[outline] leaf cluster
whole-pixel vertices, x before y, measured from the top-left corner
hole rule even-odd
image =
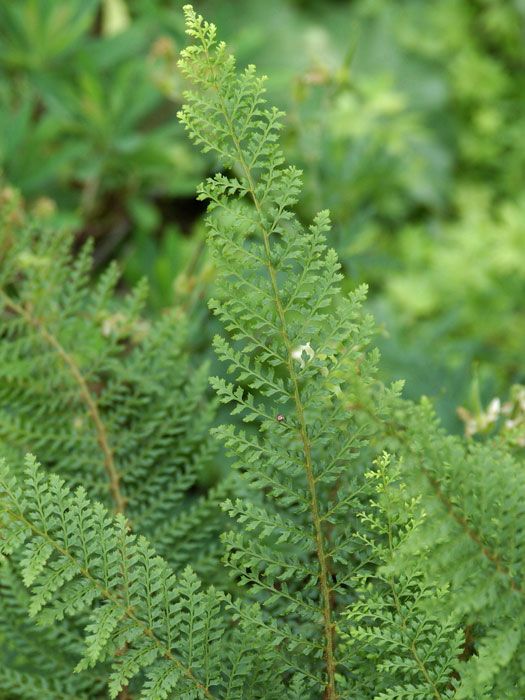
[[[415,405],[400,398],[400,384],[385,387],[377,378],[378,352],[372,347],[373,321],[362,309],[366,289],[344,293],[338,256],[325,242],[331,223],[325,210],[306,225],[296,212],[302,186],[300,170],[287,165],[280,141],[283,114],[268,105],[264,81],[251,65],[241,70],[212,25],[187,5],[184,9],[191,45],[181,53],[179,66],[189,85],[179,117],[195,145],[217,157],[222,169],[201,185],[198,198],[208,203],[208,242],[218,274],[211,306],[224,331],[214,339],[215,353],[227,370],[210,380],[218,399],[230,408],[231,420],[212,429],[217,404],[206,393],[207,367],[195,367],[187,353],[184,315],[176,310],[153,323],[142,315],[144,287],[117,301],[118,272],[112,267],[92,286],[90,247],[71,257],[71,237],[51,233],[20,216],[12,201],[4,207],[1,246],[0,438],[10,464],[0,469],[1,638],[4,658],[0,687],[6,698],[131,696],[157,700],[171,698],[233,700],[342,700],[522,698],[523,694],[523,470],[516,447],[494,438],[478,444],[445,434],[427,400]],[[232,473],[205,494],[202,489],[219,440],[233,460]],[[17,625],[25,608],[42,625],[29,646],[27,622]],[[28,656],[36,641],[38,669],[30,668]],[[41,466],[29,455],[21,466],[26,449],[42,454]],[[49,660],[44,643],[58,652]]]

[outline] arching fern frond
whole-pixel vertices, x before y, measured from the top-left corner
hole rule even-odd
[[[209,395],[206,363],[195,368],[186,350],[188,338],[186,318],[175,309],[156,321],[145,320],[141,313],[146,291],[144,284],[126,298],[114,294],[119,277],[117,267],[110,267],[93,286],[90,282],[92,258],[89,241],[76,258],[72,253],[72,237],[27,216],[13,216],[23,211],[5,202],[0,207],[0,446],[2,455],[9,456],[13,464],[20,464],[23,453],[30,449],[42,455],[44,468],[65,478],[71,486],[82,484],[91,498],[99,499],[112,510],[124,514],[134,533],[155,539],[159,533],[159,550],[182,571],[190,562],[197,573],[220,584],[228,582],[220,563],[220,536],[225,520],[215,493],[208,499],[208,471],[216,449],[208,431],[217,407]],[[26,654],[13,654],[3,643],[0,658],[6,675],[22,687],[25,669],[31,668],[36,683],[43,691],[49,675],[33,666],[29,645]],[[17,640],[20,631],[13,614],[0,617],[0,639]],[[55,679],[70,676],[71,666],[57,651]],[[73,637],[79,640],[79,626],[73,622]],[[10,586],[1,569],[0,586]],[[21,575],[15,561],[11,575]],[[191,521],[191,537],[183,536]],[[102,670],[99,679],[104,678],[108,670]],[[225,497],[233,492],[224,488]]]
[[[113,265],[92,286],[90,280],[92,257],[89,241],[75,258],[72,252],[73,237],[28,218],[14,226],[0,228],[0,448],[17,463],[27,450],[40,454],[45,467],[65,477],[73,485],[82,484],[90,494],[117,512],[124,513],[136,531],[151,537],[162,527],[166,553],[174,542],[166,531],[166,520],[173,520],[207,496],[200,484],[207,481],[207,471],[214,456],[215,442],[208,433],[215,416],[215,402],[209,398],[207,363],[194,368],[188,353],[188,322],[176,308],[155,321],[146,320],[141,313],[147,287],[139,286],[131,295],[115,296],[119,273]],[[209,556],[225,520],[215,499],[205,515],[206,522],[193,522],[216,536],[209,538],[203,556]],[[7,220],[12,214],[5,204],[0,213]]]
[[[68,455],[69,478],[87,484],[119,512],[124,512],[126,501],[120,481],[121,477],[107,423],[99,402],[102,379],[110,364],[121,352],[119,346],[132,333],[147,291],[143,285],[114,318],[111,299],[119,276],[114,266],[105,273],[96,292],[92,293],[88,284],[91,267],[91,244],[87,244],[77,258],[73,260],[71,235],[51,230],[30,219],[17,228],[15,237],[5,226],[1,228],[2,258],[0,281],[0,311],[2,315],[0,414],[0,438],[6,447],[20,452],[29,449],[45,454],[47,463],[58,472],[67,469],[64,454]],[[60,434],[56,434],[56,425],[61,425]]]

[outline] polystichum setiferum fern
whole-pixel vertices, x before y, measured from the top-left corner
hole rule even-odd
[[[251,66],[239,73],[224,44],[216,42],[214,26],[205,22],[187,6],[188,33],[197,41],[182,54],[181,69],[195,84],[198,91],[186,93],[186,103],[179,115],[195,143],[215,152],[230,175],[219,173],[203,185],[199,197],[210,201],[210,242],[220,273],[218,296],[212,307],[230,333],[231,341],[216,337],[215,350],[238,381],[235,385],[218,376],[212,383],[220,398],[257,426],[259,435],[224,426],[216,431],[238,459],[238,464],[261,497],[260,502],[226,503],[227,511],[245,525],[246,533],[226,534],[227,562],[241,583],[249,584],[275,617],[294,619],[294,626],[283,625],[280,633],[291,663],[304,668],[305,660],[291,661],[299,653],[312,659],[307,676],[317,688],[325,687],[327,698],[335,698],[338,667],[335,609],[346,601],[351,551],[347,518],[359,493],[349,466],[362,438],[342,404],[345,377],[360,363],[365,372],[368,325],[356,323],[361,293],[348,300],[338,295],[339,267],[335,252],[325,249],[324,234],[329,228],[328,212],[320,213],[311,227],[305,231],[290,211],[300,191],[300,174],[294,167],[286,167],[278,141],[282,113],[265,107],[264,82]]]
[[[247,432],[228,425],[216,431],[237,459],[237,465],[254,490],[250,502],[226,503],[226,510],[243,525],[244,532],[225,535],[227,565],[278,620],[291,669],[301,667],[313,690],[327,697],[363,695],[354,679],[371,673],[337,643],[341,610],[358,594],[351,579],[368,555],[360,547],[363,523],[355,520],[367,487],[359,463],[368,456],[362,449],[371,422],[391,425],[383,416],[404,414],[394,443],[407,457],[397,479],[409,478],[411,489],[422,477],[441,518],[422,517],[422,505],[412,505],[426,525],[411,529],[410,545],[424,561],[425,534],[446,521],[449,535],[440,549],[457,553],[475,550],[495,576],[507,574],[507,605],[523,610],[516,570],[521,544],[521,514],[507,497],[509,512],[497,508],[497,521],[512,531],[513,552],[492,551],[490,534],[477,523],[471,494],[481,489],[480,502],[486,502],[492,479],[485,476],[469,487],[469,460],[482,470],[495,448],[491,445],[469,456],[458,443],[463,467],[457,472],[417,449],[418,431],[433,444],[449,444],[425,410],[388,402],[388,394],[374,404],[373,375],[375,356],[366,349],[371,322],[359,312],[360,292],[346,299],[340,292],[336,253],[326,248],[324,236],[329,227],[327,212],[321,212],[307,229],[294,217],[293,206],[301,192],[300,172],[287,166],[279,142],[282,114],[265,104],[264,81],[251,66],[240,72],[224,44],[216,41],[216,29],[187,7],[188,31],[196,43],[182,54],[181,69],[194,84],[179,115],[194,142],[217,156],[224,170],[203,184],[199,197],[209,201],[210,244],[219,268],[218,298],[211,304],[230,336],[215,339],[215,349],[237,381],[233,384],[218,376],[212,382],[220,398],[253,427]],[[503,664],[512,678],[511,663],[520,663],[519,639],[513,632],[509,646],[482,676],[473,650],[462,655],[470,664],[462,668],[463,684],[458,682],[458,634],[466,610],[477,612],[466,621],[470,630],[477,623],[480,649],[493,648],[495,609],[481,622],[480,603],[467,605],[463,595],[469,567],[455,580],[453,560],[446,562],[438,609],[425,612],[423,602],[435,588],[416,561],[403,575],[381,573],[409,546],[394,531],[408,526],[382,506],[383,524],[376,527],[391,544],[367,540],[376,560],[378,593],[370,593],[379,606],[362,604],[382,621],[392,620],[391,603],[397,611],[391,643],[380,644],[372,657],[385,674],[369,683],[369,697],[482,697]],[[510,478],[517,464],[508,456],[505,482],[522,493],[519,480]],[[450,490],[450,472],[457,477],[461,504]],[[510,618],[505,608],[497,606],[505,626]],[[391,599],[383,600],[381,591],[386,582]],[[358,586],[364,600],[370,586]],[[400,638],[395,627],[408,627]],[[487,583],[486,596],[497,591]],[[292,661],[299,651],[303,661]],[[476,672],[480,682],[471,685]]]
[[[104,698],[106,685],[112,697],[290,700],[418,700],[522,698],[524,689],[522,626],[525,614],[523,572],[525,482],[519,457],[493,442],[475,446],[443,433],[426,401],[416,407],[400,399],[398,385],[386,390],[376,378],[377,353],[369,346],[374,323],[361,310],[365,290],[342,295],[337,255],[325,245],[330,219],[324,211],[307,227],[293,213],[301,187],[301,173],[286,164],[279,142],[283,114],[265,104],[264,81],[251,66],[240,72],[213,27],[186,6],[187,31],[194,43],[181,53],[180,68],[192,85],[179,116],[195,143],[216,154],[222,170],[202,184],[198,197],[209,202],[209,243],[218,271],[216,297],[210,304],[226,331],[213,342],[227,373],[211,380],[219,399],[232,407],[232,422],[213,431],[234,458],[236,479],[218,485],[209,498],[195,504],[189,491],[210,455],[208,429],[215,405],[204,394],[204,370],[192,370],[178,330],[183,322],[177,313],[146,327],[138,310],[140,294],[114,309],[111,271],[93,291],[87,281],[87,252],[72,267],[67,248],[51,237],[26,232],[17,244],[9,234],[1,249],[6,261],[2,287],[3,309],[1,419],[3,447],[14,467],[3,466],[0,475],[0,549],[6,557],[1,570],[0,632],[5,663],[0,675],[0,698]],[[54,660],[35,650],[38,669],[31,668],[23,642],[29,635],[27,621],[17,627],[26,606],[39,621],[60,626],[37,632],[57,652]],[[216,561],[217,499],[231,519],[222,540],[225,567]],[[30,447],[41,454],[42,468],[30,456],[22,473],[20,451]],[[56,258],[58,274],[50,277],[49,266]],[[30,592],[18,590],[20,577]]]
[[[115,290],[120,274],[116,266],[109,267],[94,286],[89,283],[92,260],[90,240],[74,260],[72,234],[51,230],[42,223],[29,219],[11,228],[6,224],[12,206],[4,206],[4,224],[0,237],[2,256],[0,275],[0,306],[2,329],[0,348],[0,443],[5,453],[17,459],[29,450],[40,455],[44,467],[66,478],[71,485],[84,485],[90,497],[100,500],[111,510],[125,514],[135,531],[155,539],[161,552],[177,551],[177,563],[189,563],[181,560],[182,549],[193,536],[196,550],[200,527],[191,527],[198,522],[197,501],[185,501],[185,494],[205,477],[216,446],[208,433],[216,408],[208,393],[208,365],[192,366],[186,347],[188,332],[186,319],[175,308],[156,321],[145,319],[143,308],[147,297],[147,287],[142,283],[127,297],[117,297]],[[201,526],[210,534],[211,513],[207,511]],[[180,517],[182,509],[191,504],[193,512],[185,512],[186,527]],[[204,545],[202,553],[203,571],[210,551]],[[196,570],[202,566],[191,556]]]
[[[229,425],[215,431],[237,458],[236,463],[254,490],[251,501],[226,502],[225,508],[245,531],[225,534],[226,562],[239,582],[245,584],[278,622],[278,633],[291,671],[303,675],[313,691],[331,699],[338,697],[341,681],[351,669],[350,659],[340,653],[337,632],[340,614],[353,598],[352,570],[361,553],[354,531],[355,515],[366,487],[356,461],[369,428],[348,407],[356,373],[364,383],[372,381],[375,357],[367,348],[372,323],[360,313],[363,289],[347,298],[339,292],[339,266],[335,252],[326,247],[325,235],[329,228],[328,212],[321,212],[306,229],[292,213],[301,189],[301,175],[295,168],[286,166],[278,138],[283,114],[265,104],[264,78],[258,77],[252,65],[240,73],[224,44],[216,41],[215,28],[186,7],[188,31],[196,43],[184,51],[179,66],[197,88],[186,93],[186,103],[179,115],[194,142],[207,151],[215,152],[227,174],[221,172],[204,182],[199,197],[209,201],[210,244],[219,270],[218,298],[210,304],[229,332],[229,340],[219,336],[214,343],[217,354],[227,364],[236,384],[217,376],[212,383],[222,401],[233,404],[233,412],[257,428],[246,432]]]
[[[227,479],[205,493],[206,474],[216,449],[209,432],[216,405],[209,395],[207,365],[193,366],[186,350],[187,320],[175,309],[154,322],[145,318],[143,308],[147,290],[142,284],[127,298],[118,297],[114,290],[120,275],[115,265],[106,271],[94,286],[90,283],[91,247],[89,242],[75,259],[72,255],[72,235],[52,229],[25,213],[15,192],[6,187],[0,193],[0,262],[0,443],[2,452],[15,467],[28,449],[39,454],[45,469],[66,478],[70,486],[83,485],[89,498],[99,500],[112,511],[123,514],[134,532],[155,540],[156,548],[174,566],[184,568],[188,563],[209,581],[226,580],[218,564],[221,547],[218,537],[226,519],[218,504],[233,491]],[[82,694],[90,681],[86,673],[70,678],[80,646],[80,626],[73,624],[58,637],[54,651],[48,635],[34,631],[27,621],[21,624],[27,599],[15,586],[20,564],[14,558],[0,570],[0,637],[7,642],[0,644],[0,689],[28,696],[32,684],[39,695]],[[93,678],[100,687],[106,671]]]

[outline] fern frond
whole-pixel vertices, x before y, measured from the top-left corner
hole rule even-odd
[[[225,560],[239,583],[245,583],[267,611],[284,623],[293,619],[294,633],[280,635],[291,669],[298,667],[331,699],[338,697],[336,676],[345,672],[345,661],[337,657],[335,638],[338,612],[351,597],[351,584],[346,574],[354,559],[347,527],[362,498],[360,471],[354,460],[366,443],[367,430],[345,406],[352,398],[353,375],[362,373],[364,382],[373,380],[376,356],[367,349],[374,324],[360,310],[364,289],[347,299],[339,292],[340,268],[335,252],[326,247],[325,236],[330,227],[328,212],[321,212],[306,230],[292,212],[301,190],[301,173],[286,164],[279,142],[283,113],[266,105],[264,82],[252,66],[239,72],[224,43],[216,41],[216,28],[185,6],[187,32],[195,42],[181,53],[180,68],[196,88],[185,93],[185,103],[178,116],[195,144],[216,154],[225,170],[200,185],[199,198],[208,201],[209,242],[219,271],[218,294],[210,305],[230,335],[213,341],[219,358],[226,362],[233,381],[215,377],[211,382],[222,402],[232,404],[232,413],[259,430],[241,431],[229,425],[215,431],[236,458],[236,465],[253,488],[251,502],[228,502],[225,507],[242,527],[224,537],[228,553]],[[321,635],[321,653],[305,641]],[[292,658],[297,649],[310,660]]]
[[[72,235],[53,231],[24,216],[11,225],[0,228],[1,269],[0,274],[0,448],[17,465],[28,449],[43,455],[45,468],[64,477],[71,486],[83,484],[89,496],[124,514],[134,532],[155,539],[159,532],[159,548],[182,570],[189,564],[209,580],[222,584],[228,579],[218,565],[221,553],[219,537],[226,518],[219,506],[218,493],[207,497],[208,472],[215,453],[215,440],[208,434],[217,403],[208,397],[207,364],[195,368],[187,352],[187,320],[175,309],[155,322],[146,321],[141,315],[146,289],[143,284],[125,298],[114,297],[120,272],[112,265],[92,287],[90,283],[92,247],[89,241],[76,258],[72,256]],[[32,565],[25,570],[25,583],[29,585],[47,568],[48,546],[42,543],[33,551],[28,551]],[[17,637],[8,617],[0,622],[0,636]],[[55,615],[73,612],[56,601]],[[5,672],[18,673],[18,666],[8,663]],[[77,600],[82,601],[83,585],[76,587]],[[0,217],[13,218],[2,204]],[[70,668],[64,660],[62,672],[69,676]],[[44,670],[38,683],[46,684]],[[67,604],[73,607],[73,595]]]
[[[68,483],[85,485],[89,494],[125,514],[135,530],[150,537],[179,511],[192,507],[194,498],[187,495],[206,472],[214,456],[215,443],[208,433],[215,414],[215,403],[208,398],[208,366],[193,367],[187,353],[187,322],[176,309],[153,323],[141,318],[145,289],[143,285],[118,304],[114,298],[114,288],[120,276],[115,265],[103,274],[93,289],[88,285],[91,266],[91,245],[89,241],[76,259],[71,256],[72,237],[26,223],[18,228],[15,240],[6,227],[0,235],[2,246],[2,282],[0,286],[0,312],[2,320],[0,351],[0,438],[2,449],[17,461],[27,449],[43,455],[45,466],[67,478]],[[220,533],[221,512],[217,507],[215,520]]]
[[[394,572],[396,555],[403,542],[414,535],[420,525],[416,519],[417,501],[411,500],[399,480],[399,468],[392,466],[390,456],[385,453],[376,462],[376,468],[366,476],[374,482],[378,498],[373,502],[369,511],[361,514],[361,529],[354,535],[369,545],[369,559],[356,576],[359,600],[347,610],[347,652],[354,660],[353,680],[348,689],[349,695],[376,700],[395,700],[399,698],[410,700],[440,699],[456,697],[457,683],[454,678],[457,673],[462,645],[462,635],[458,616],[442,614],[443,600],[449,593],[425,582],[423,570],[424,559],[411,559],[398,574]]]
[[[101,308],[89,306],[89,292],[87,280],[91,266],[91,246],[89,242],[75,261],[71,257],[71,236],[43,230],[29,223],[18,229],[16,240],[3,239],[2,277],[0,288],[0,303],[3,325],[3,341],[0,345],[2,384],[0,399],[1,412],[11,424],[15,421],[19,429],[13,435],[0,420],[0,436],[7,445],[21,449],[39,449],[46,454],[45,443],[61,415],[69,437],[67,447],[71,448],[75,432],[79,433],[80,449],[74,451],[76,458],[71,465],[80,481],[83,477],[95,484],[93,466],[98,463],[105,472],[110,494],[116,511],[121,513],[126,505],[120,482],[120,475],[106,424],[98,401],[99,377],[118,350],[116,337],[105,338],[99,325]],[[52,453],[55,460],[61,447],[58,440]],[[86,305],[92,315],[89,320],[85,317]],[[116,282],[115,276],[108,275],[112,283]],[[97,301],[106,299],[104,293]]]
[[[142,699],[155,700],[170,697],[238,699],[260,697],[261,689],[276,672],[272,640],[253,624],[231,627],[225,614],[226,598],[212,587],[206,590],[189,567],[177,577],[143,537],[130,534],[124,517],[120,514],[113,520],[102,505],[90,503],[82,486],[72,493],[57,475],[45,476],[31,456],[27,458],[23,491],[18,481],[3,464],[0,475],[0,516],[2,528],[0,551],[4,556],[23,550],[22,569],[24,580],[31,583],[30,614],[51,623],[79,613],[89,616],[83,655],[76,667],[77,672],[92,668],[96,663],[113,661],[109,684],[110,697],[114,697],[133,680],[142,685]],[[278,681],[269,697],[275,697],[284,690]],[[254,692],[246,692],[246,685]]]
[[[422,507],[428,515],[423,524],[406,543],[400,565],[425,550],[427,576],[451,589],[446,601],[449,612],[462,617],[470,632],[470,645],[475,652],[461,670],[462,686],[457,698],[480,697],[489,688],[495,698],[511,686],[515,691],[504,697],[519,698],[525,690],[522,663],[525,653],[525,643],[522,632],[525,609],[524,561],[525,541],[525,477],[522,464],[496,441],[483,444],[464,445],[459,438],[448,436],[441,430],[428,401],[411,410],[407,422],[405,465],[407,483],[420,494]]]
[[[87,699],[91,694],[99,689],[97,679],[85,673],[71,677],[71,670],[75,664],[75,657],[81,651],[81,640],[75,629],[63,624],[59,630],[46,627],[37,627],[28,619],[27,612],[29,601],[27,592],[21,587],[16,562],[5,562],[0,565],[0,696],[35,699],[42,698],[50,699],[57,698],[63,700],[75,697]]]

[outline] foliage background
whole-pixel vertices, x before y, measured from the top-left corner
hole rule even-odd
[[[370,286],[369,304],[381,326],[382,369],[385,379],[405,378],[407,396],[430,395],[449,428],[463,429],[455,411],[462,404],[475,414],[494,395],[506,395],[510,385],[524,381],[525,316],[521,304],[525,291],[525,99],[525,4],[523,0],[357,1],[268,0],[264,2],[196,1],[195,8],[217,23],[242,63],[255,62],[270,78],[271,99],[287,111],[285,142],[288,158],[304,169],[306,192],[298,214],[307,219],[319,208],[330,207],[335,225],[332,242],[342,259],[348,289],[365,280]],[[125,268],[124,288],[146,274],[151,286],[151,314],[180,303],[192,313],[194,354],[206,353],[214,326],[204,304],[215,275],[203,251],[202,209],[194,200],[195,185],[217,166],[192,150],[175,118],[184,83],[175,66],[183,41],[181,1],[145,0],[6,0],[0,4],[0,165],[5,181],[21,191],[29,207],[75,231],[78,243],[95,235],[95,272],[100,272],[113,259],[121,259]]]

